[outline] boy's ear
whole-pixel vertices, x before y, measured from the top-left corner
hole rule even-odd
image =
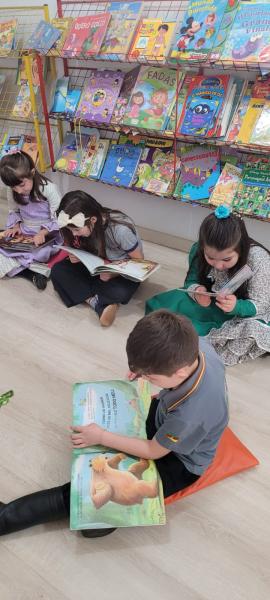
[[[190,376],[190,366],[186,365],[186,366],[180,368],[176,371],[175,375],[180,378],[186,378]]]
[[[35,174],[35,170],[36,171],[34,167],[31,171],[31,173],[34,177]]]

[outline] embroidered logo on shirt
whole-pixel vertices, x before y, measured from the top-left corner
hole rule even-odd
[[[168,433],[168,434],[165,435],[165,437],[169,439],[171,441],[175,443],[177,443],[179,441],[179,437],[173,435]]]

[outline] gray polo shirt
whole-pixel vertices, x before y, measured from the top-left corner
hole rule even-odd
[[[128,258],[128,254],[138,248],[142,251],[142,243],[139,235],[137,231],[134,226],[135,231],[134,231],[124,224],[118,224],[110,223],[105,230],[105,235],[106,255],[109,260],[120,260]],[[126,216],[122,216],[118,217],[130,224],[131,222]]]
[[[200,349],[199,364],[196,371],[191,377],[176,388],[171,390],[165,389],[161,391],[158,397],[159,401],[155,419],[155,423],[157,430],[155,438],[159,444],[176,454],[190,472],[201,475],[213,460],[219,440],[228,422],[228,406],[224,364],[211,345],[204,339],[200,337]]]

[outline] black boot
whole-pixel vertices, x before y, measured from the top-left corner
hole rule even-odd
[[[91,538],[103,537],[108,535],[117,529],[115,528],[104,528],[100,529],[91,529],[81,530],[82,537]]]
[[[36,525],[58,520],[69,517],[69,512],[64,500],[64,492],[65,486],[60,486],[27,495],[19,498],[7,504],[0,504],[0,535],[11,533],[17,531]]]

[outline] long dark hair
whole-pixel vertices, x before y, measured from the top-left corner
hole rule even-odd
[[[40,174],[36,168],[32,157],[23,151],[19,151],[7,155],[2,158],[0,162],[0,176],[3,183],[8,187],[13,188],[19,185],[23,182],[23,179],[33,179],[33,187],[29,195],[32,202],[37,202],[41,200],[47,200],[43,193],[44,187],[50,179]],[[26,205],[22,195],[13,190],[13,197],[15,202],[20,205]]]
[[[105,232],[106,228],[112,224],[122,224],[128,227],[136,234],[135,226],[129,217],[119,210],[114,210],[103,206],[90,195],[83,191],[77,190],[66,193],[63,197],[57,211],[57,216],[62,210],[71,218],[81,212],[86,216],[85,226],[92,217],[96,217],[96,222],[93,231],[89,237],[80,238],[80,247],[101,257],[106,258]],[[65,242],[69,245],[74,246],[74,237],[71,231],[66,226],[62,230]]]
[[[204,251],[206,246],[214,248],[218,251],[223,251],[230,248],[237,252],[239,256],[237,263],[231,268],[227,270],[230,277],[234,275],[237,271],[247,263],[249,253],[251,246],[260,246],[270,254],[266,248],[256,241],[249,237],[245,224],[242,218],[236,214],[231,213],[227,218],[219,219],[212,213],[205,218],[200,227],[197,253],[195,255],[187,275],[187,279],[191,269],[197,264],[198,276],[198,283],[205,286],[209,292],[210,291],[212,283],[208,276],[212,268],[205,259]],[[246,281],[235,293],[236,297],[244,299],[248,298],[248,284]]]

